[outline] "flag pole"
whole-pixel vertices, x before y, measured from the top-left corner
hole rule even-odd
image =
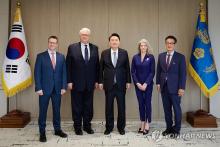
[[[8,39],[10,37],[10,33],[11,27],[10,28],[11,24],[11,0],[9,0],[9,13],[8,26]],[[7,97],[7,115],[9,112],[9,106],[10,104],[9,97]]]
[[[17,94],[16,92],[15,101],[15,108],[17,111]]]
[[[9,112],[9,97],[7,97],[7,115]]]
[[[203,108],[203,94],[201,88],[201,81],[199,87],[200,89],[200,108],[201,109],[197,110],[196,114],[197,112],[197,115],[204,115],[204,113],[208,113],[204,111]],[[200,6],[199,14],[201,14],[204,9],[204,5],[201,1]],[[206,13],[207,14],[207,9],[206,8]],[[207,18],[207,16],[208,15],[206,15],[206,20]],[[207,6],[207,3],[206,4]]]
[[[201,86],[201,82],[200,85],[200,110],[202,110],[203,106],[202,93]]]
[[[206,21],[208,26],[209,26],[208,23],[208,0],[206,0]],[[210,96],[208,99],[208,113],[210,113],[210,106],[209,108],[210,102],[209,100]],[[214,57],[213,56],[213,58],[214,58]]]

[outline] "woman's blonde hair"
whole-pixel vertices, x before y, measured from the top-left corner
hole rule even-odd
[[[150,44],[148,40],[144,38],[142,39],[138,42],[138,50],[140,54],[140,47],[141,43],[145,43],[147,46],[147,54],[153,54],[153,49]]]

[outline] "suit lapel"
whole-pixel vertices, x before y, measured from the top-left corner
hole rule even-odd
[[[122,58],[122,53],[120,47],[118,50],[118,59],[117,60],[116,67],[118,67],[120,59]]]
[[[81,46],[81,42],[79,42],[78,45],[77,51],[79,56],[81,59],[81,60],[85,62],[85,61],[82,54]]]
[[[91,57],[94,56],[94,51],[93,46],[89,43],[90,52],[90,56],[89,61],[90,62]]]
[[[112,62],[111,53],[111,47],[108,52],[109,53],[108,58],[110,59],[108,59],[110,62],[113,68],[114,68],[114,66]]]
[[[162,58],[161,61],[162,59],[161,65],[162,63],[162,69],[163,67],[164,71],[168,70],[166,68],[166,53],[164,53],[162,54]]]
[[[57,70],[60,59],[59,57],[60,57],[57,51],[56,54],[56,63],[55,70]]]

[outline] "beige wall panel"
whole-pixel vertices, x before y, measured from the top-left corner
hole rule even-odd
[[[9,14],[9,1],[7,0],[3,0],[1,1],[0,10],[0,18],[1,22],[0,29],[0,61],[0,69],[2,70],[2,66],[4,61],[5,55],[5,51],[7,47],[8,39],[8,32]],[[0,117],[1,117],[7,113],[7,100],[6,96],[3,91],[2,86],[2,80],[0,77]],[[0,74],[1,78],[2,76],[2,72]]]

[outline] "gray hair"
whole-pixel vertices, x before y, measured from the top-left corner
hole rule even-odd
[[[88,28],[82,28],[81,30],[80,28],[79,35],[80,35],[84,33],[90,35],[91,34],[91,30]]]
[[[138,49],[140,53],[140,47],[141,43],[145,43],[147,46],[147,54],[153,54],[153,49],[150,44],[148,40],[144,38],[142,39],[138,42]]]

